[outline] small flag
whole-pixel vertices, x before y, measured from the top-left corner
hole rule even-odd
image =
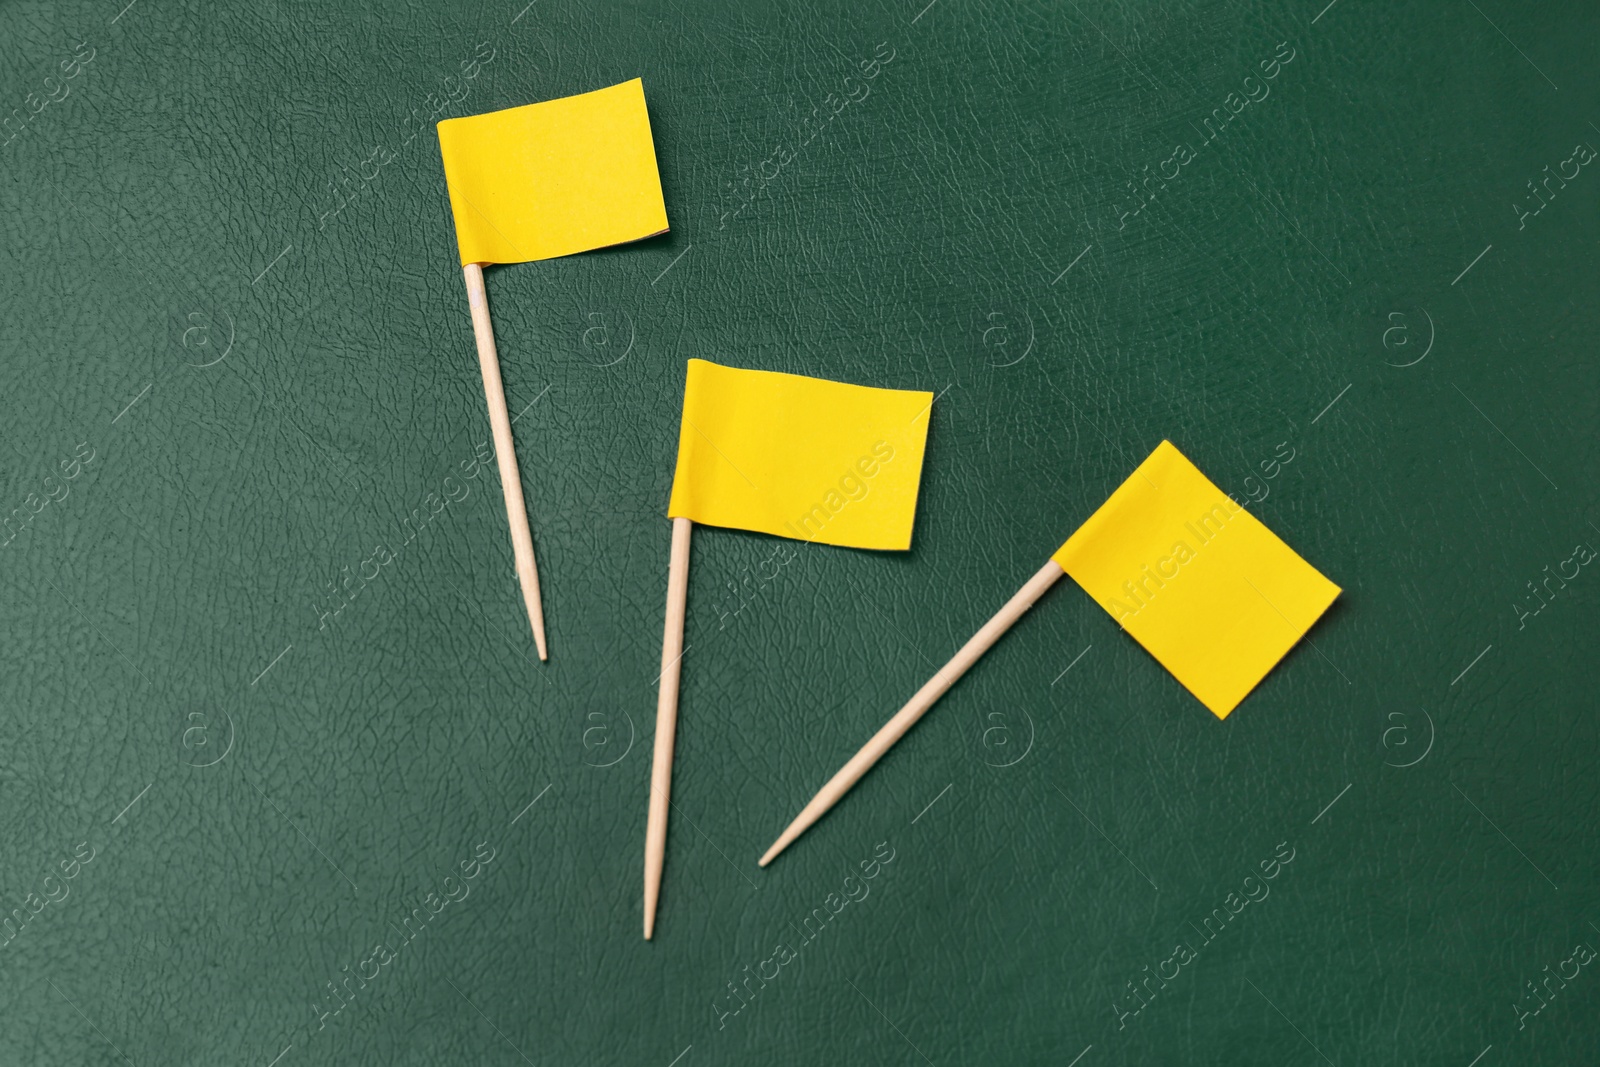
[[[635,80],[584,94],[438,123],[438,132],[462,263],[515,263],[552,258],[636,240],[666,232],[668,225],[641,80]]]
[[[1339,595],[1339,590],[1215,486],[1169,442],[1164,441],[1026,584],[823,786],[758,861],[763,868],[834,805],[910,729],[957,680],[1067,572],[1220,719],[1226,717]]]
[[[865,549],[902,550],[910,546],[933,393],[865,387],[788,374],[736,369],[696,359],[689,360],[676,469],[667,516],[797,539]]]
[[[525,262],[562,256],[660,234],[668,228],[641,81],[636,80],[577,96],[440,122],[437,129],[511,534],[517,572],[540,660],[547,658],[542,603],[530,527],[527,518],[483,274],[484,264]]]
[[[1224,719],[1322,615],[1341,591],[1209,480],[1169,442],[1164,441],[1052,557],[1080,585],[1214,714]]]

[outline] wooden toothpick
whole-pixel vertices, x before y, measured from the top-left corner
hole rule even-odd
[[[764,867],[833,806],[933,705],[1065,572],[1052,558],[913,697],[814,797],[760,860],[760,866]]]
[[[644,938],[652,938],[663,870],[680,678],[687,591],[690,542],[693,523],[688,518],[673,518],[663,644],[645,850],[644,911]]]
[[[539,658],[547,661],[546,639],[536,563],[515,454],[510,420],[503,388],[481,264],[467,264],[463,268],[500,477],[511,533],[516,567]]]

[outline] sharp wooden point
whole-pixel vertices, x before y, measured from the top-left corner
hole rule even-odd
[[[537,587],[537,577],[534,578],[535,585],[531,593],[524,593],[532,632],[538,656],[541,662],[547,661],[548,657],[542,605]]]
[[[652,939],[655,922],[659,892],[659,881],[657,881],[655,890],[647,885],[643,911],[643,933],[646,940]]]
[[[794,839],[786,832],[767,851],[759,861],[758,865],[763,868],[767,867],[787,846]]]

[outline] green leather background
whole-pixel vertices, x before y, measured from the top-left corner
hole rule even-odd
[[[1600,178],[1573,150],[1599,144],[1594,5],[1544,2],[997,2],[375,5],[3,2],[0,11],[0,238],[0,515],[12,516],[0,558],[0,901],[13,920],[0,954],[0,1064],[1153,1064],[1582,1063],[1600,1042],[1600,975],[1574,946],[1600,947],[1594,642],[1600,577],[1574,546],[1598,547],[1594,283]],[[1062,582],[837,809],[764,872],[754,861],[805,801],[1165,436],[1346,591],[1330,612],[1226,723],[1216,721],[1070,582]],[[913,550],[884,556],[703,528],[695,537],[668,861],[656,942],[640,940],[641,863],[668,540],[665,518],[684,362],[689,357],[937,392]],[[544,585],[552,660],[533,660],[495,474],[473,457],[489,434],[432,121],[596,88],[643,76],[673,231],[637,246],[489,272],[489,289]],[[1127,985],[1161,969],[1184,940],[1196,956],[1142,1002]],[[1192,157],[1142,209],[1128,183],[1170,171],[1180,142]],[[1257,895],[1208,943],[1199,927],[1251,884]]]

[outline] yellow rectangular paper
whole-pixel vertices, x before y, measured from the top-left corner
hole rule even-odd
[[[676,470],[667,514],[701,523],[857,548],[903,551],[910,543],[933,395],[929,392],[872,388],[783,373],[735,369],[694,358],[688,365]]]
[[[552,258],[631,241],[665,232],[668,226],[641,80],[635,80],[584,94],[438,123],[438,132],[462,264],[513,263]]]
[[[1209,480],[1169,442],[1164,441],[1052,557],[1077,582],[1216,716],[1225,718],[1320,617],[1341,591]]]

